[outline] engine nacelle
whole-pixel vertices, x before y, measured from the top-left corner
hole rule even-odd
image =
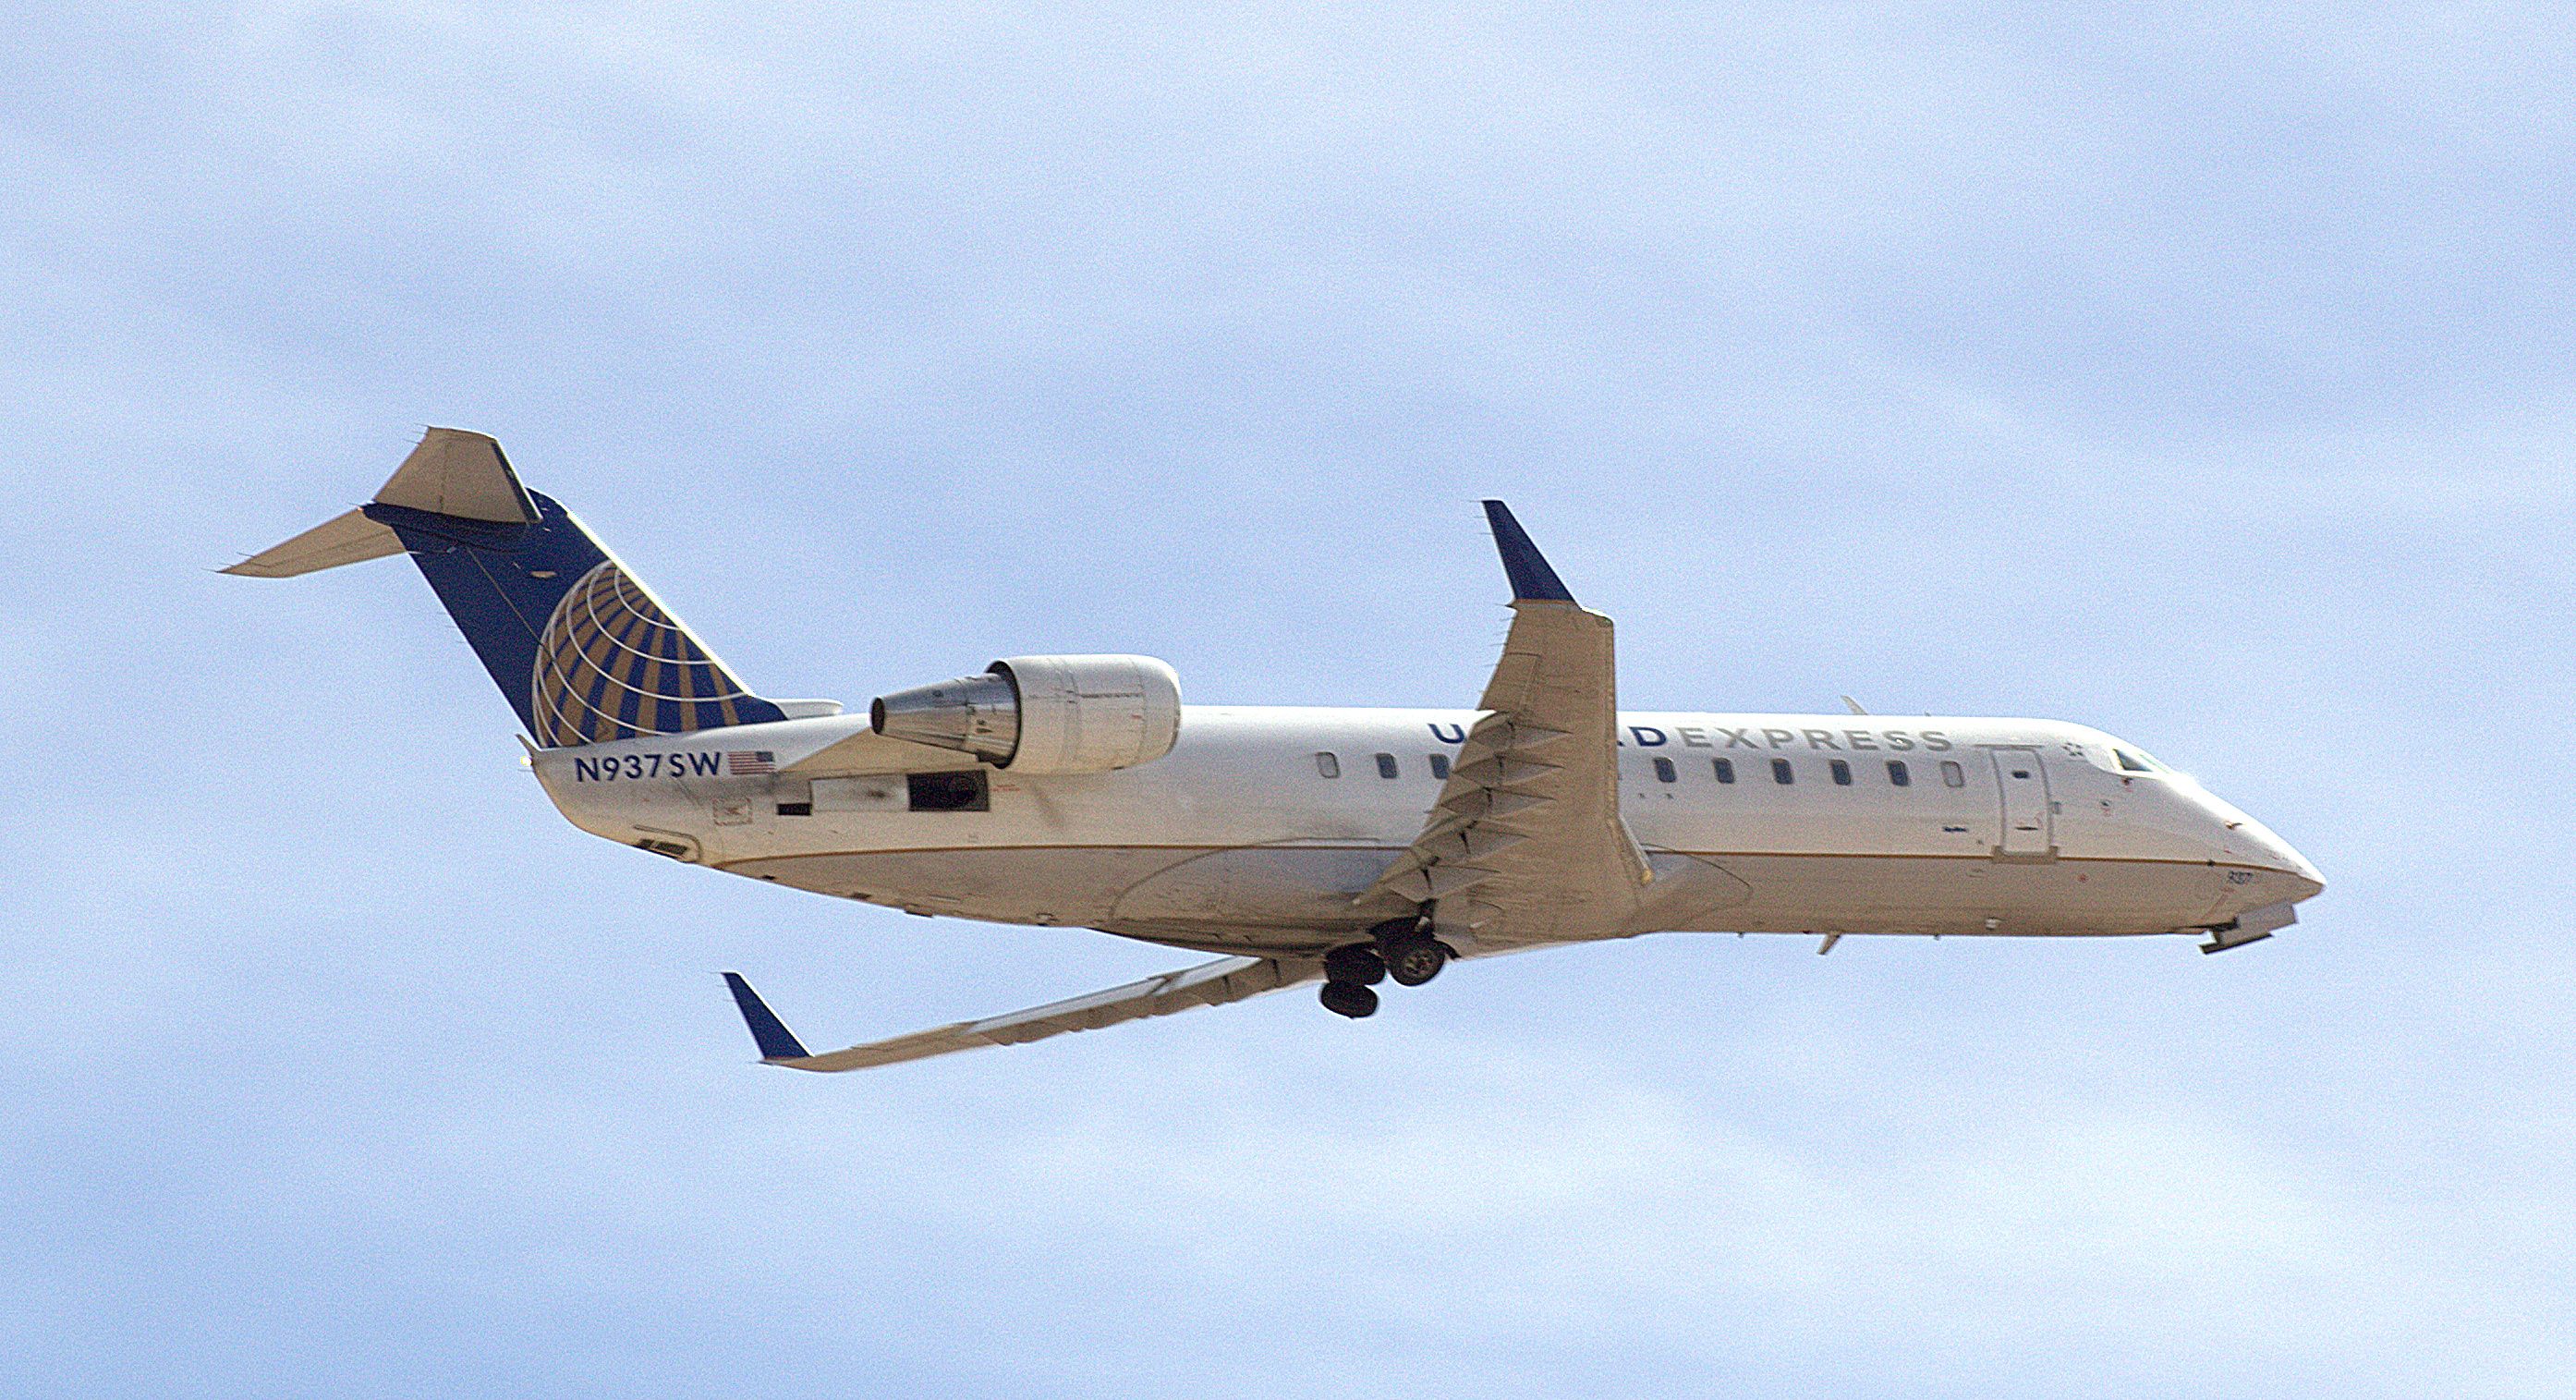
[[[985,673],[887,694],[871,702],[871,728],[882,736],[964,752],[1021,774],[1104,772],[1148,762],[1167,754],[1176,743],[1180,719],[1180,689],[1174,668],[1155,658],[1126,655],[1016,657],[994,662]]]

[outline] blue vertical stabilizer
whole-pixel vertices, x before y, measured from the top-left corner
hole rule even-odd
[[[372,502],[226,571],[257,576],[282,576],[408,551],[538,744],[558,747],[783,719],[779,706],[752,694],[560,504],[522,487],[496,441],[482,434],[433,428]]]

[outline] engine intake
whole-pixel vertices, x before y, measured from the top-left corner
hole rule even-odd
[[[1104,772],[1148,762],[1166,755],[1177,741],[1181,704],[1176,672],[1166,663],[1143,655],[1021,656],[993,662],[984,673],[886,694],[870,703],[871,729],[883,736],[967,753],[1013,772],[1035,774]]]

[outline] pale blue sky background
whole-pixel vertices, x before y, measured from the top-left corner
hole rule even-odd
[[[1320,8],[460,7],[299,4],[119,11],[13,6],[0,63],[0,637],[21,660],[0,939],[17,992],[0,1024],[0,1393],[118,1396],[1178,1394],[1182,1395],[2499,1396],[2566,1394],[2576,1362],[2576,1112],[2568,715],[2576,43],[2560,6],[1909,6]],[[1475,497],[1508,496],[1581,597],[1617,618],[1635,706],[2032,713],[2098,722],[2192,771],[2300,844],[2333,882],[2288,935],[2220,959],[2173,939],[2084,945],[1671,938],[1470,966],[1354,1025],[1300,997],[833,1080],[761,1070],[713,972],[742,967],[811,1041],[839,1043],[1041,1001],[1191,960],[1096,934],[914,920],[654,861],[563,826],[517,766],[509,714],[412,570],[395,561],[277,585],[208,572],[364,498],[429,422],[497,433],[531,483],[568,501],[764,691],[853,700],[1023,651],[1143,650],[1170,659],[1198,700],[1468,704],[1505,617]]]

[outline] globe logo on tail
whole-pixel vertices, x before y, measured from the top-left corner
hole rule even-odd
[[[534,725],[540,745],[561,747],[730,726],[747,721],[742,702],[754,699],[652,596],[613,560],[602,561],[579,579],[557,603],[539,639],[533,679]]]

